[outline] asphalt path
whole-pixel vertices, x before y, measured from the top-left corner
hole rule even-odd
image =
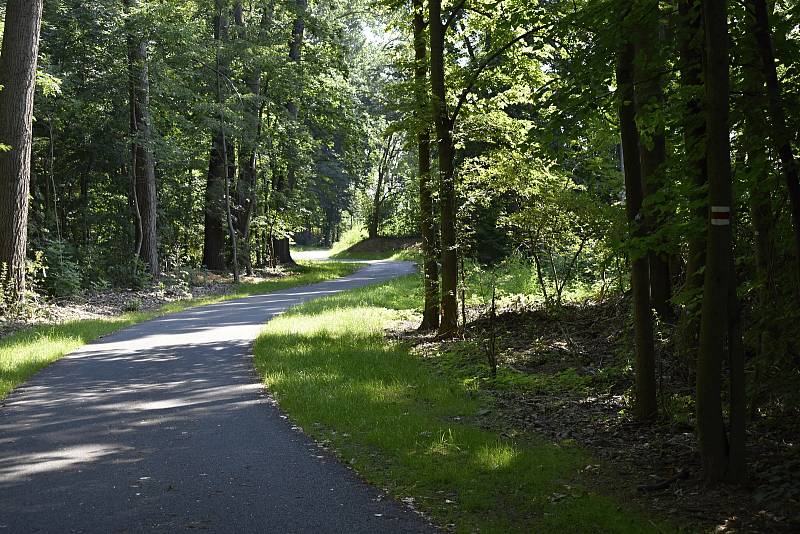
[[[0,411],[0,532],[164,532],[183,531],[236,532],[430,532],[435,530],[417,515],[364,482],[294,427],[265,392],[252,364],[252,344],[268,319],[301,302],[409,274],[415,269],[410,262],[372,262],[359,272],[341,279],[187,310],[129,327],[87,345],[43,370],[5,399]]]

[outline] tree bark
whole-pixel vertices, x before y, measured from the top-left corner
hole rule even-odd
[[[623,42],[618,51],[616,72],[619,104],[618,112],[619,116],[626,194],[626,212],[631,236],[635,238],[642,236],[645,228],[642,213],[643,192],[641,174],[641,162],[639,154],[639,135],[635,120],[634,95],[634,69],[635,51],[632,42]],[[650,305],[648,260],[646,254],[639,254],[631,259],[631,286],[633,298],[634,337],[635,345],[636,401],[635,410],[638,419],[650,419],[657,413],[655,367],[655,356],[651,310]],[[621,13],[622,32],[625,33],[627,13]]]
[[[782,98],[780,82],[778,78],[766,0],[749,0],[754,18],[753,27],[761,59],[761,64],[766,82],[768,101],[768,109],[771,121],[770,135],[781,162],[783,172],[788,192],[794,232],[797,276],[800,283],[800,174],[791,143],[791,134],[787,127]]]
[[[262,130],[261,123],[262,108],[261,97],[261,73],[259,68],[252,68],[246,77],[245,83],[250,94],[250,99],[246,101],[244,121],[244,134],[240,142],[239,172],[236,188],[237,207],[236,212],[236,229],[241,237],[242,257],[246,271],[251,276],[252,272],[250,222],[255,209],[257,198],[255,194],[257,178],[256,164],[258,147]],[[234,21],[239,31],[238,38],[244,38],[246,29],[244,20],[242,0],[237,0],[234,7]],[[266,26],[268,18],[266,11],[261,22],[262,30]]]
[[[130,124],[133,176],[138,212],[137,223],[140,223],[141,243],[140,256],[147,267],[149,273],[156,279],[160,273],[158,254],[157,221],[157,198],[154,157],[152,146],[151,123],[149,109],[149,82],[147,42],[129,18],[127,30]],[[123,0],[127,14],[138,6],[138,0]]]
[[[368,237],[373,239],[378,237],[379,232],[383,217],[382,208],[385,199],[384,192],[384,185],[389,183],[392,162],[396,155],[396,141],[394,133],[390,133],[384,140],[385,144],[383,148],[378,167],[378,174],[375,191],[373,199],[373,209],[368,230]]]
[[[382,194],[384,181],[384,177],[386,169],[386,161],[388,150],[388,140],[384,151],[378,167],[378,174],[373,200],[372,212],[368,229],[368,238],[373,239],[377,238],[380,225],[381,217]]]
[[[728,442],[723,417],[721,399],[721,368],[726,355],[725,341],[728,330],[728,318],[732,275],[730,214],[732,197],[730,168],[729,111],[729,66],[727,12],[726,0],[704,0],[706,58],[704,64],[707,132],[706,153],[709,187],[709,198],[710,209],[707,221],[707,247],[697,371],[696,401],[698,434],[702,460],[706,480],[712,483],[723,480],[727,476],[729,456]]]
[[[203,264],[210,270],[223,271],[227,269],[225,254],[225,201],[226,177],[228,161],[232,154],[228,154],[225,145],[223,125],[219,124],[213,128],[205,197]],[[216,0],[215,4],[214,27],[214,39],[219,42],[227,40],[229,21],[224,13],[224,0]],[[225,62],[220,62],[216,69],[226,69]],[[218,71],[214,76],[220,76]]]
[[[653,124],[664,104],[661,71],[665,69],[661,52],[660,26],[658,2],[654,0],[646,0],[638,3],[637,20],[634,31],[636,60],[634,69],[636,113],[638,124],[648,124],[647,133],[639,127],[640,138],[639,143],[644,197],[656,196],[663,187],[666,156],[666,145],[663,120]],[[671,295],[671,283],[667,253],[663,251],[650,249],[648,255],[651,305],[662,318],[672,316],[670,301]],[[664,223],[664,215],[658,211],[659,206],[651,206],[647,220],[650,233],[657,233]]]
[[[0,51],[0,85],[4,86],[0,94],[0,143],[11,148],[0,152],[0,211],[3,215],[0,229],[0,285],[5,285],[5,293],[13,300],[20,300],[24,298],[26,283],[25,279],[28,211],[31,167],[32,125],[37,61],[43,0],[7,0],[2,47]]]
[[[225,161],[223,157],[223,147],[222,132],[217,130],[212,133],[212,146],[210,154],[205,195],[204,240],[203,258],[202,263],[209,269],[215,271],[223,271],[227,268],[224,254],[225,242],[225,235],[223,221],[224,204],[223,200],[224,190]]]
[[[454,169],[454,157],[455,153],[452,135],[452,125],[447,108],[444,62],[445,27],[442,21],[441,0],[429,0],[430,52],[432,103],[437,137],[439,172],[441,248],[442,269],[441,288],[441,319],[439,329],[439,336],[451,336],[457,334],[457,304],[458,266],[456,244],[456,223]]]
[[[424,303],[421,330],[431,330],[439,327],[439,275],[436,257],[436,226],[432,200],[429,107],[427,84],[428,60],[425,39],[424,0],[413,0],[413,22],[415,61],[414,79],[417,108],[415,109],[417,133],[419,194],[420,198],[420,228],[422,240],[424,290]]]
[[[677,337],[678,350],[687,362],[691,362],[696,354],[699,334],[699,298],[695,298],[701,291],[703,284],[702,270],[705,264],[706,239],[704,226],[707,212],[704,189],[707,183],[707,169],[705,155],[705,123],[702,91],[702,65],[704,32],[701,0],[680,0],[679,7],[680,27],[679,31],[680,53],[680,82],[683,89],[689,96],[684,109],[683,128],[684,155],[688,177],[694,189],[689,201],[697,205],[691,212],[692,230],[688,237],[688,258],[683,292],[691,297],[681,315]]]
[[[221,52],[219,44],[216,53],[216,82],[217,98],[219,106],[219,118],[222,146],[222,160],[227,163],[223,166],[224,172],[224,199],[225,213],[232,255],[232,266],[234,281],[235,285],[240,282],[239,271],[238,250],[237,235],[232,216],[231,195],[231,177],[235,171],[235,163],[230,163],[228,143],[225,131],[226,126],[225,111],[225,101],[221,81]]]
[[[750,185],[749,206],[755,241],[755,266],[758,297],[757,308],[766,310],[781,306],[777,283],[774,227],[776,218],[773,207],[773,197],[776,191],[774,182],[770,179],[771,163],[768,156],[769,126],[767,122],[768,116],[765,112],[768,108],[763,70],[757,44],[753,35],[752,44],[744,40],[740,46],[742,60],[743,96],[749,104],[743,108],[744,125],[739,158],[747,171]],[[772,364],[781,349],[773,342],[780,334],[772,320],[773,314],[760,314],[752,328],[758,335],[754,360],[753,391],[751,395],[750,414],[755,417],[763,388],[759,378],[764,368]]]
[[[298,167],[297,161],[298,155],[297,142],[292,131],[298,128],[299,106],[296,100],[290,98],[285,105],[293,125],[288,142],[288,156],[285,185],[282,179],[278,190],[288,199],[296,188]],[[305,28],[305,13],[308,5],[306,0],[295,0],[294,4],[297,12],[296,16],[292,23],[291,39],[289,43],[289,61],[295,63],[298,69],[301,62],[301,54]],[[273,238],[274,261],[283,264],[295,264],[291,256],[289,237]],[[289,203],[284,201],[282,206],[277,207],[279,211],[287,209]]]

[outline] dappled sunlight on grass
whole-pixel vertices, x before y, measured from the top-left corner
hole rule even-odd
[[[245,283],[238,286],[234,292],[219,296],[172,302],[155,311],[130,313],[115,317],[74,321],[58,325],[38,326],[0,339],[0,398],[4,397],[15,387],[42,368],[91,341],[125,327],[172,312],[177,312],[188,308],[275,291],[337,278],[351,273],[358,269],[360,265],[343,263],[308,263],[300,266],[295,274],[287,277],[270,279],[255,283]]]
[[[254,349],[256,365],[268,387],[294,421],[318,439],[328,442],[370,482],[389,489],[398,497],[410,496],[441,524],[455,523],[457,531],[505,532],[516,531],[557,532],[645,532],[653,528],[646,520],[613,501],[582,490],[566,490],[589,460],[583,452],[573,447],[506,440],[469,422],[485,402],[460,381],[433,372],[430,367],[409,354],[407,347],[384,339],[383,328],[386,322],[405,317],[418,306],[417,277],[411,276],[382,285],[357,290],[303,304],[267,324]],[[573,506],[565,502],[573,500],[581,504]]]
[[[508,468],[518,456],[519,452],[516,448],[504,443],[498,443],[494,445],[488,445],[480,448],[475,456],[479,462],[479,466],[485,469],[492,470],[503,468]]]
[[[0,341],[0,398],[4,397],[16,386],[43,367],[85,344],[101,336],[139,321],[146,320],[156,314],[135,313],[113,318],[75,321],[53,326],[41,326],[9,336]]]

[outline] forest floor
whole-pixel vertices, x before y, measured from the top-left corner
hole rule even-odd
[[[511,439],[541,436],[560,444],[577,444],[597,459],[584,467],[584,474],[600,488],[614,488],[620,496],[692,530],[727,532],[800,532],[800,482],[795,475],[800,469],[800,413],[780,413],[750,423],[748,450],[750,465],[749,486],[708,489],[702,483],[696,437],[693,430],[691,377],[677,366],[669,367],[668,347],[661,346],[660,382],[662,418],[651,424],[641,424],[630,418],[631,362],[626,332],[627,301],[619,299],[568,305],[557,309],[516,305],[500,310],[492,324],[482,308],[470,308],[462,339],[442,341],[416,331],[417,320],[397,323],[388,336],[413,346],[413,352],[430,363],[437,371],[471,384],[490,397],[491,407],[478,413],[473,422]],[[497,377],[491,378],[487,359],[493,331],[499,363]]]

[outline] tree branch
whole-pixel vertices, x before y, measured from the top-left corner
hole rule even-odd
[[[492,62],[516,44],[525,39],[548,27],[547,25],[531,29],[516,37],[496,50],[483,60],[475,69],[467,84],[459,96],[457,104],[449,120],[451,129],[454,125],[458,115],[465,102],[467,97],[472,91],[480,75]]]
[[[453,23],[455,19],[458,15],[463,9],[465,4],[466,4],[466,0],[460,0],[452,9],[450,14],[442,27],[443,29],[443,33],[447,31],[448,27]]]

